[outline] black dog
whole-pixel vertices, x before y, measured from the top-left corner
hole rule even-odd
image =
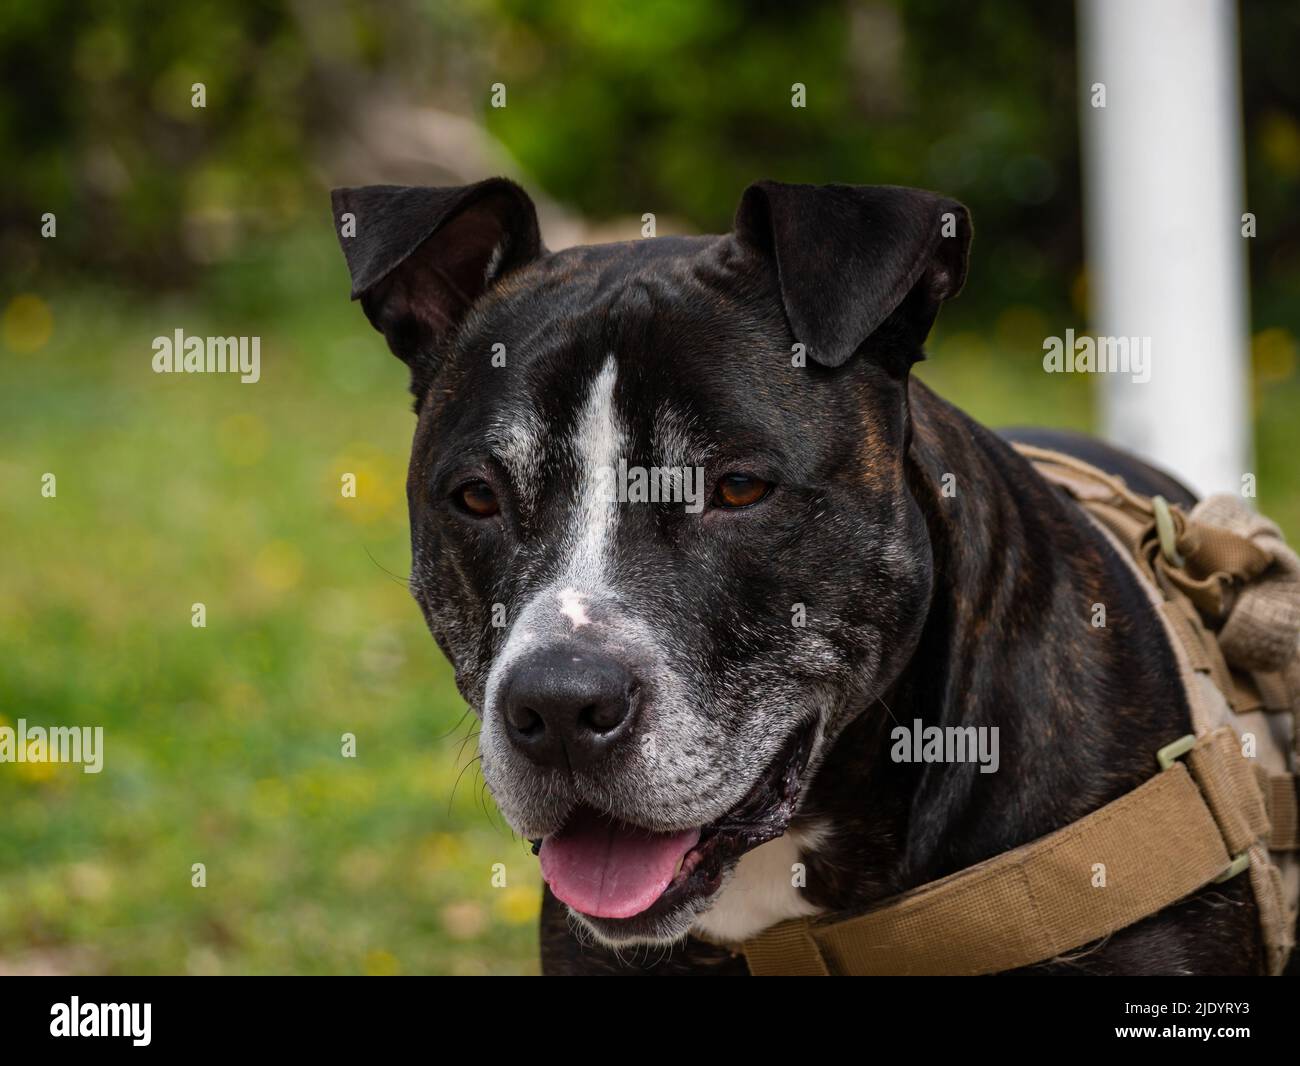
[[[732,234],[545,250],[530,199],[514,184],[500,178],[457,189],[371,187],[334,193],[355,298],[409,369],[418,419],[408,480],[413,556],[411,587],[467,701],[482,718],[482,771],[504,816],[521,835],[539,842],[546,892],[541,953],[547,973],[745,972],[744,960],[726,947],[794,915],[853,911],[1056,830],[1135,787],[1154,773],[1154,750],[1192,728],[1165,633],[1129,570],[1073,503],[1053,489],[1007,444],[909,377],[941,303],[963,285],[971,232],[965,208],[935,194],[900,188],[755,184],[742,197]],[[1263,965],[1256,910],[1244,876],[1205,891],[1082,952],[1030,968],[1036,973],[1258,973]],[[903,762],[891,757],[890,727],[917,722],[998,730],[997,773],[976,765]],[[1041,434],[1037,442],[1080,451],[1143,491],[1191,502],[1181,486],[1108,448]],[[792,864],[806,865],[806,886],[791,887]],[[1105,628],[1090,623],[1095,603],[1107,608]]]

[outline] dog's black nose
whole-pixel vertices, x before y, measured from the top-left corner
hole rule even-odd
[[[599,763],[632,729],[637,684],[626,667],[605,654],[569,646],[536,651],[523,659],[511,671],[503,695],[504,724],[513,744],[531,760],[543,766],[587,771]]]

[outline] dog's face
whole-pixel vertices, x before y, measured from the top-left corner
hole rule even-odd
[[[963,207],[930,194],[905,189],[755,185],[744,195],[733,234],[586,247],[550,254],[542,247],[531,202],[516,185],[498,179],[459,189],[339,189],[334,203],[353,280],[368,316],[411,369],[418,416],[408,481],[413,553],[411,588],[469,703],[480,717],[483,775],[507,821],[522,835],[540,842],[543,872],[552,889],[599,938],[614,944],[676,940],[708,906],[743,852],[783,832],[826,744],[903,666],[923,623],[931,578],[924,520],[905,482],[907,372],[942,300],[961,286],[970,229]]]

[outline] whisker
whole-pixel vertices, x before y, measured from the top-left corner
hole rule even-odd
[[[514,832],[500,822],[494,814],[488,807],[485,801],[487,793],[486,779],[480,774],[481,785],[479,797],[480,805],[490,825],[497,831],[508,830],[513,840],[517,841],[518,839]]]
[[[450,816],[454,801],[456,790],[464,773],[480,759],[482,755],[476,755],[461,768],[455,781],[449,797],[447,812]]]
[[[460,727],[464,721],[466,716],[472,712],[472,708],[467,706],[465,711],[459,719],[449,731],[436,739],[445,740],[452,736]]]
[[[467,743],[472,739],[477,737],[481,734],[481,730],[473,730],[462,739],[456,757],[458,761],[463,754],[465,745]]]
[[[410,579],[394,572],[390,570],[378,561],[370,551],[368,546],[362,545],[363,549],[372,563],[385,574],[397,583],[408,588],[410,587]]]

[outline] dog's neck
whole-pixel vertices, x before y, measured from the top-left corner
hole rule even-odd
[[[797,824],[829,827],[826,845],[808,856],[808,896],[828,910],[854,908],[950,873],[1052,831],[1134,787],[1152,773],[1156,748],[1187,730],[1188,716],[1171,653],[1145,595],[1084,514],[1041,479],[1007,443],[914,381],[910,389],[912,436],[906,460],[906,480],[926,519],[934,568],[934,588],[919,641],[900,677],[840,734],[811,784]],[[927,726],[996,729],[1001,768],[982,774],[978,763],[898,762],[891,757],[893,728]],[[1097,603],[1106,607],[1106,628],[1094,626]]]

